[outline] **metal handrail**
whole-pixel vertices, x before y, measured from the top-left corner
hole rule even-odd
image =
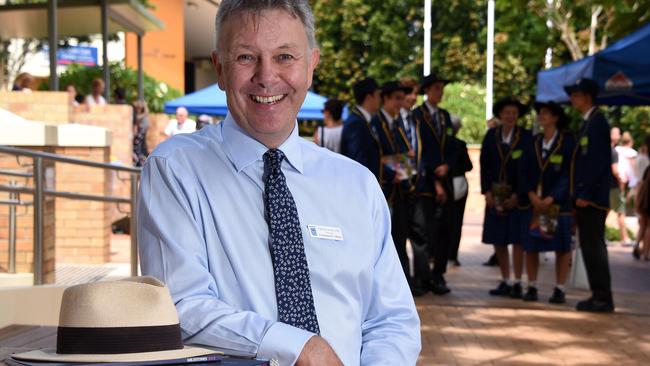
[[[43,271],[42,267],[43,249],[43,214],[44,200],[46,196],[82,200],[121,203],[127,203],[131,205],[130,231],[131,243],[131,274],[135,276],[138,272],[138,258],[137,225],[135,215],[135,210],[137,198],[138,184],[141,169],[105,163],[100,163],[53,154],[0,145],[0,153],[13,155],[17,157],[22,156],[31,157],[33,161],[33,173],[21,173],[9,170],[0,170],[0,175],[18,176],[27,178],[33,177],[33,188],[8,185],[0,185],[0,192],[33,194],[34,218],[34,285],[39,285],[43,283]],[[130,198],[108,196],[92,195],[51,190],[44,187],[44,180],[43,159],[57,162],[130,173]],[[0,203],[12,206],[24,204],[26,203],[14,198],[7,201],[1,201]]]

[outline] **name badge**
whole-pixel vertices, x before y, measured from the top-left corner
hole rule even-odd
[[[584,147],[588,145],[589,140],[587,136],[583,136],[582,138],[581,136],[580,142],[580,146]]]
[[[314,225],[308,225],[308,229],[311,237],[328,240],[341,241],[343,240],[343,236],[342,231],[340,228],[320,226]]]
[[[563,161],[563,157],[562,155],[554,154],[556,155],[551,155],[550,160],[551,163],[554,164],[561,164]]]
[[[513,151],[512,155],[512,159],[514,160],[519,159],[522,155],[522,150],[517,150]]]
[[[447,135],[452,136],[453,134],[453,129],[451,128],[447,128]]]

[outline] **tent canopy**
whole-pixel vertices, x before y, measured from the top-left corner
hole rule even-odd
[[[598,103],[608,105],[650,105],[650,23],[603,50],[595,54],[574,62],[538,73],[537,96],[537,101],[547,101],[566,102],[570,99],[562,87],[574,83],[581,78],[591,78],[598,82],[601,91],[598,97]]]
[[[165,105],[165,113],[173,114],[178,107],[183,107],[187,108],[190,114],[226,115],[228,111],[225,91],[220,90],[217,84],[208,87],[168,102]],[[299,112],[297,118],[301,120],[323,120],[322,111],[326,98],[312,92],[308,91],[307,95]]]

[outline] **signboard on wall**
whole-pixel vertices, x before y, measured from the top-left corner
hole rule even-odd
[[[71,46],[69,47],[61,48],[57,49],[57,65],[64,65],[77,64],[87,66],[98,66],[98,49],[95,47]],[[48,49],[46,46],[43,52],[48,53]]]

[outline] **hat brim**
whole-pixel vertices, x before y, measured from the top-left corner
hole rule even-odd
[[[496,103],[493,107],[493,115],[498,118],[500,114],[501,111],[507,106],[515,106],[518,110],[518,118],[520,118],[528,113],[529,109],[528,107],[520,102],[516,101],[512,101],[508,100],[510,101],[501,102],[501,101]]]
[[[565,89],[566,94],[570,96],[573,93],[578,91],[582,91],[583,90],[579,87],[574,85],[570,85],[568,86],[564,86],[564,91]]]
[[[454,81],[450,80],[444,79],[438,79],[433,81],[432,81],[425,84],[420,84],[418,94],[422,95],[426,94],[425,91],[425,89],[433,84],[438,82],[442,82],[444,86]]]
[[[56,354],[56,348],[49,348],[31,351],[12,355],[12,357],[18,360],[52,362],[95,362],[99,363],[108,362],[145,362],[170,360],[195,357],[218,353],[223,354],[220,352],[200,347],[186,346],[183,349],[163,351],[138,353],[118,354]]]

